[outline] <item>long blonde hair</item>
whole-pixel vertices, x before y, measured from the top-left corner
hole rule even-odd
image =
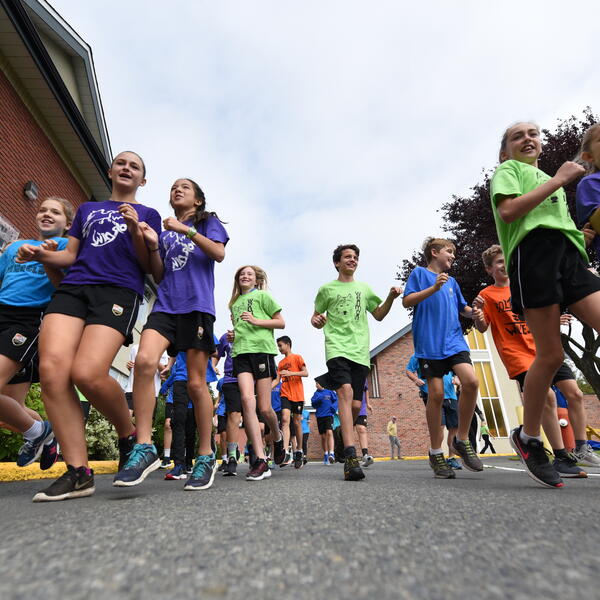
[[[590,148],[593,135],[597,132],[600,127],[600,123],[597,123],[590,126],[585,132],[582,139],[580,148],[574,160],[576,162],[584,166],[587,174],[598,172],[600,169],[593,161],[591,162],[585,161],[582,157],[583,152],[590,152]]]
[[[255,272],[256,278],[256,289],[263,290],[267,289],[267,274],[262,268],[255,265],[243,265],[236,270],[231,298],[228,304],[229,310],[242,293],[239,283],[239,276],[243,269],[250,268]]]

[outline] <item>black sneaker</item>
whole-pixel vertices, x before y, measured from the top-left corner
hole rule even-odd
[[[231,455],[233,456],[229,456],[229,457],[226,467],[223,471],[223,476],[236,476],[237,474],[237,462],[235,456]]]
[[[303,467],[304,466],[303,459],[303,453],[300,451],[298,451],[294,453],[294,467],[295,469],[299,469]]]
[[[334,442],[334,452],[335,460],[341,463],[345,462],[344,457],[344,445],[341,427],[337,427],[333,432]]]
[[[447,479],[451,479],[455,478],[455,473],[453,469],[449,466],[444,457],[443,453],[437,454],[433,454],[429,453],[429,464],[432,469],[434,473],[435,478]]]
[[[577,465],[577,459],[574,454],[566,452],[560,456],[555,455],[553,465],[559,476],[569,478],[587,478],[588,476],[587,472]]]
[[[44,444],[54,438],[52,427],[49,421],[41,421],[42,431],[38,437],[33,440],[24,439],[23,444],[19,450],[16,462],[19,467],[24,467],[29,465],[38,460],[43,451]]]
[[[199,455],[195,460],[192,473],[183,489],[186,490],[191,490],[193,491],[207,489],[211,487],[213,483],[215,474],[217,469],[215,456],[213,454],[209,455]]]
[[[135,444],[136,440],[135,433],[125,438],[119,438],[118,441],[119,456],[118,471],[121,471],[126,463],[132,450]]]
[[[135,444],[124,467],[116,474],[113,480],[113,486],[120,487],[128,487],[137,485],[143,482],[146,477],[152,472],[160,467],[160,460],[156,449],[153,444]]]
[[[43,447],[42,452],[40,456],[40,470],[46,470],[50,468],[55,464],[58,459],[59,453],[59,446],[56,438],[53,438],[50,444],[45,444]]]
[[[510,438],[510,444],[517,454],[525,467],[528,475],[534,480],[544,486],[557,488],[565,486],[561,478],[554,467],[550,462],[547,454],[541,441],[533,439],[526,444],[521,440],[520,435],[522,429],[522,425],[511,431]]]
[[[465,468],[470,471],[475,472],[483,471],[484,467],[482,461],[474,450],[469,440],[464,441],[460,441],[454,436],[452,443],[454,450],[460,457]]]
[[[266,460],[264,459],[257,458],[254,467],[247,473],[246,479],[250,481],[259,481],[271,477],[271,471]]]
[[[252,469],[258,459],[253,447],[250,443],[247,447],[248,449],[248,462],[250,469]]]
[[[95,491],[93,473],[92,469],[87,469],[83,467],[76,468],[67,464],[67,471],[47,488],[37,493],[33,498],[33,502],[59,501],[67,499],[83,497],[92,495]]]
[[[280,432],[281,439],[274,442],[273,461],[274,459],[275,464],[280,465],[285,461],[286,453],[284,447],[283,435],[281,431]]]
[[[217,472],[224,472],[226,469],[228,463],[227,459],[223,459],[219,466],[217,470]]]
[[[356,456],[346,457],[344,461],[344,479],[347,481],[358,481],[365,478],[365,475]]]

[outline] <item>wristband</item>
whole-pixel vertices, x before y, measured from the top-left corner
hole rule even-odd
[[[197,230],[193,227],[190,227],[188,231],[187,231],[185,235],[190,239],[191,239],[197,234]]]
[[[150,249],[151,252],[155,252],[159,250],[159,247],[158,247],[154,249]]]

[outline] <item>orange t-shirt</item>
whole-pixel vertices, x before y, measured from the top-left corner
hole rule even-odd
[[[302,377],[298,376],[293,376],[289,377],[281,377],[282,384],[280,394],[281,397],[286,398],[290,401],[295,402],[304,402],[304,394]],[[293,372],[299,372],[305,369],[305,362],[301,355],[295,354],[290,354],[278,363],[278,371],[280,374],[282,370],[287,370]]]
[[[484,310],[485,319],[489,323],[494,341],[499,354],[511,379],[523,372],[528,371],[535,358],[536,349],[532,334],[524,321],[512,311],[510,296],[510,287],[500,287],[491,285],[481,291],[480,295],[485,299]]]

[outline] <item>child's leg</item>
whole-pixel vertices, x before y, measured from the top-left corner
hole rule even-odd
[[[258,406],[258,410],[268,426],[270,430],[270,433],[274,442],[280,440],[279,431],[279,425],[275,411],[272,409],[271,400],[271,379],[267,378],[256,380],[256,390]]]
[[[189,397],[187,389],[187,385],[185,381],[176,381],[173,385],[173,415],[171,420],[172,438],[171,451],[172,449],[172,457],[176,465],[185,465],[185,428],[186,428]]]
[[[336,390],[338,397],[338,405],[340,424],[342,432],[342,437],[345,448],[352,446],[354,446],[353,425],[355,417],[353,413],[353,390],[351,384],[347,383]],[[360,402],[359,407],[357,414],[360,410]]]
[[[587,440],[586,434],[587,418],[586,412],[583,400],[583,394],[574,379],[568,379],[556,382],[556,386],[565,397],[568,403],[568,412],[574,434],[575,440]]]
[[[262,447],[260,429],[258,418],[256,412],[256,400],[254,394],[254,379],[251,373],[248,372],[238,373],[238,383],[242,400],[242,404],[244,417],[244,427],[247,435],[248,441],[253,447],[255,453],[258,458],[265,459],[264,450]],[[265,381],[270,381],[266,378]]]
[[[286,449],[286,453],[290,442],[290,425],[291,411],[286,408],[282,408],[281,413],[281,428],[283,436],[284,444],[284,448]]]
[[[590,326],[598,332],[600,332],[600,291],[591,294],[579,301],[573,304],[569,307],[570,311],[580,320]]]
[[[198,445],[198,455],[212,455],[211,441],[213,408],[213,402],[206,381],[206,375],[207,365],[209,358],[209,353],[205,351],[193,349],[189,349],[186,354],[188,375],[188,392],[193,403],[199,438]]]
[[[164,423],[163,446],[164,451],[163,455],[170,457],[170,453],[172,441],[171,418],[167,418]]]
[[[122,333],[108,326],[96,324],[92,324],[84,327],[80,342],[72,365],[71,376],[73,382],[82,392],[89,402],[113,424],[120,439],[132,434],[134,429],[122,388],[116,380],[109,375],[109,369],[117,353],[124,341],[124,337]]]
[[[332,431],[331,429],[327,431],[326,436],[326,449],[329,454],[333,454],[334,450],[334,446],[333,429]]]
[[[448,454],[448,458],[455,456],[455,453],[453,449],[453,445],[452,442],[455,436],[457,436],[458,430],[457,428],[450,428],[452,429],[447,429],[447,436]]]
[[[241,412],[231,412],[227,414],[227,428],[226,430],[227,444],[239,444],[239,425],[241,417]],[[229,453],[229,447],[228,450]]]
[[[40,420],[37,414],[37,419],[26,410],[26,408],[13,397],[4,393],[0,397],[0,421],[10,426],[14,430],[20,433],[26,431],[33,425],[36,420]],[[9,388],[16,387],[6,385],[6,382],[10,381],[15,374],[22,368],[20,363],[11,359],[4,355],[0,355],[0,384],[3,393]],[[27,389],[30,384],[26,383]]]
[[[429,431],[431,447],[433,449],[438,449],[442,447],[443,437],[443,430],[441,422],[441,414],[444,392],[442,377],[432,377],[427,379],[428,391],[428,399],[426,407],[426,417]]]
[[[169,341],[157,331],[152,329],[145,329],[141,335],[138,352],[136,356],[134,368],[133,396],[136,431],[136,441],[140,444],[152,444],[152,436],[153,414],[156,402],[154,377],[157,372],[161,357],[169,345]]]
[[[557,415],[557,406],[556,397],[553,391],[550,388],[547,392],[546,401],[543,411],[541,424],[547,437],[551,447],[555,451],[564,449],[564,445]]]
[[[471,363],[458,363],[452,367],[460,382],[461,386],[461,390],[460,399],[458,403],[458,430],[456,435],[457,439],[465,441],[469,439],[468,436],[471,422],[477,401],[478,385],[478,380],[473,367]]]
[[[368,448],[368,440],[366,427],[363,425],[357,425],[355,427],[359,443],[360,448]]]
[[[196,421],[194,413],[194,408],[188,408],[186,406],[185,429],[184,433],[185,439],[185,463],[187,467],[191,466],[196,455],[195,451],[196,449]]]
[[[560,336],[560,312],[558,304],[546,307],[524,310],[525,320],[533,335],[536,346],[536,357],[528,371],[525,380],[523,394],[524,413],[523,424],[523,434],[538,438],[540,434],[540,425],[548,392],[554,376],[564,360],[564,353]]]
[[[66,464],[76,467],[87,466],[87,448],[85,436],[83,415],[79,400],[75,398],[72,392],[71,370],[84,328],[84,320],[55,312],[44,317],[41,327],[39,341],[39,349],[40,361],[39,366],[42,397],[47,414],[61,448],[61,452]],[[128,408],[124,403],[125,412]]]
[[[8,383],[3,386],[0,393],[16,400],[34,420],[42,421],[43,420],[37,412],[25,405],[25,400],[31,386],[31,382],[25,381],[27,382],[12,384]]]
[[[296,443],[296,450],[301,452],[303,445],[302,420],[302,414],[293,413],[295,414],[293,416],[295,433]]]

